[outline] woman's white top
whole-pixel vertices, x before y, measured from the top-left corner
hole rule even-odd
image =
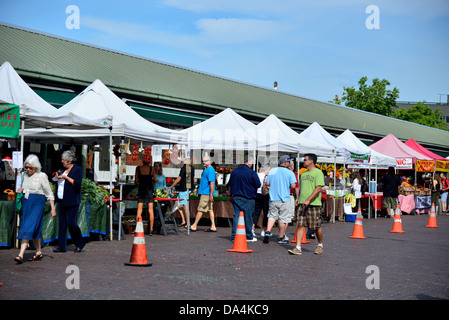
[[[357,177],[356,180],[355,178],[352,184],[352,188],[354,189],[354,193],[355,193],[357,199],[360,198],[361,198],[361,186],[362,186],[359,182]]]
[[[27,174],[24,175],[24,179],[22,187],[23,189],[24,196],[27,200],[30,194],[34,194],[43,195],[49,200],[54,200],[54,195],[52,191],[46,174],[42,172],[35,172],[31,177]]]
[[[57,195],[58,199],[63,199],[64,187],[66,179],[58,179],[58,189]],[[67,173],[64,172],[61,176],[67,176]]]

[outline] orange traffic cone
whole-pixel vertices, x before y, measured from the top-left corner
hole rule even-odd
[[[307,240],[306,235],[305,229],[304,228],[303,237],[301,243],[304,244],[310,243],[311,242]],[[298,226],[295,230],[295,232],[294,239],[289,243],[296,243],[297,241],[297,234]]]
[[[426,226],[426,227],[431,228],[438,228],[436,218],[436,213],[434,203],[432,203],[431,211],[430,214],[429,218],[428,223]]]
[[[144,233],[143,222],[140,216],[137,221],[136,226],[133,243],[132,253],[131,254],[130,263],[125,263],[125,265],[130,266],[140,266],[144,267],[148,266],[152,266],[152,263],[148,263],[147,258],[145,242]]]
[[[404,233],[406,232],[402,230],[402,223],[401,216],[400,212],[399,205],[398,205],[395,211],[393,229],[389,232],[396,233]]]
[[[353,234],[348,238],[359,239],[366,239],[366,237],[364,237],[363,230],[363,215],[362,217],[360,206],[359,209],[357,213],[356,219],[353,230]]]
[[[252,250],[248,250],[247,245],[246,237],[246,233],[243,210],[241,211],[239,215],[238,223],[235,236],[233,249],[229,249],[226,251],[231,252],[249,253],[254,251]]]

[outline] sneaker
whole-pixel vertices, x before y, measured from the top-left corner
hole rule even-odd
[[[288,250],[289,253],[293,255],[302,255],[301,249],[300,251],[296,246],[294,249],[292,249]]]
[[[323,250],[323,247],[321,246],[317,246],[314,252],[314,254],[318,254],[316,255],[322,254]]]
[[[245,241],[250,242],[257,242],[257,238],[253,237],[252,239],[248,239]]]
[[[285,244],[289,243],[288,240],[288,238],[287,240],[285,235],[284,237],[280,238],[279,237],[277,243],[280,244]]]
[[[261,231],[260,236],[263,237],[264,237],[265,233],[265,231]]]
[[[271,232],[265,232],[264,236],[263,243],[269,243],[269,239],[272,235]]]
[[[287,235],[285,233],[284,238],[286,241],[289,241],[289,239]]]
[[[253,237],[256,237],[256,234],[254,229],[252,229],[252,233]]]

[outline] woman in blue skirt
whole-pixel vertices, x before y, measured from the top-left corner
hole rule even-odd
[[[22,187],[18,189],[18,193],[23,193],[22,204],[22,224],[17,238],[22,240],[19,254],[14,260],[21,265],[24,254],[30,240],[33,240],[36,248],[36,254],[28,261],[34,261],[42,259],[43,255],[41,248],[40,238],[44,215],[44,207],[47,199],[50,203],[51,207],[51,218],[53,219],[56,215],[54,203],[54,196],[49,183],[47,175],[41,171],[41,165],[36,155],[29,155],[24,162],[24,166],[26,173],[23,178],[23,182]]]

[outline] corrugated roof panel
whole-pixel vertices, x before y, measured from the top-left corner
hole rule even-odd
[[[419,143],[430,144],[447,148],[449,140],[449,132],[423,126],[324,102],[316,101],[215,76],[134,56],[108,50],[10,26],[0,25],[0,64],[8,60],[19,73],[26,71],[48,77],[53,77],[61,81],[90,84],[98,78],[111,89],[136,95],[153,95],[165,100],[174,99],[187,103],[200,103],[219,109],[230,107],[243,115],[258,115],[263,118],[273,113],[282,120],[299,124],[309,124],[316,121],[324,128],[347,129],[384,136],[390,133],[405,141],[412,138]]]

